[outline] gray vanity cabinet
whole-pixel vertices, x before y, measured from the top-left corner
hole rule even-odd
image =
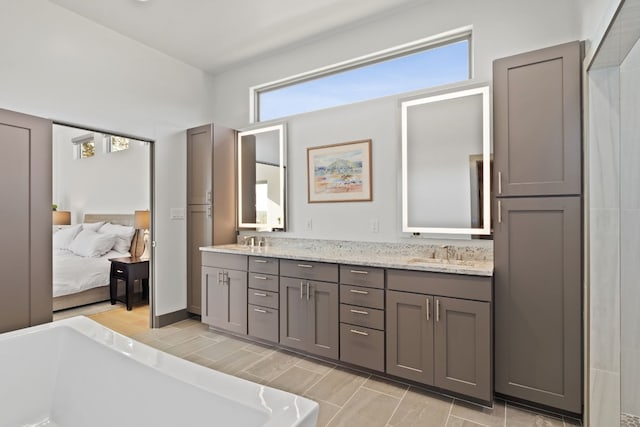
[[[247,334],[247,257],[239,255],[217,254],[202,252],[202,293],[203,297],[202,322],[218,328],[239,334]]]
[[[280,343],[298,349],[329,358],[338,359],[339,333],[339,293],[337,283],[317,280],[310,280],[311,276],[318,279],[337,280],[338,274],[337,265],[333,264],[280,260]],[[287,275],[295,277],[285,277]]]
[[[494,229],[496,329],[495,344],[496,370],[496,392],[577,413],[581,412],[582,334],[581,317],[581,205],[579,197],[547,197],[543,198],[517,198],[501,200],[501,221]]]
[[[578,41],[496,60],[493,65],[494,145],[494,172],[495,192],[497,196],[571,195],[581,194],[581,45]]]
[[[493,370],[491,343],[492,325],[491,304],[492,286],[490,277],[473,276],[400,270],[387,270],[388,287],[386,305],[387,333],[387,354],[386,373],[469,396],[490,403],[493,393],[492,382]]]
[[[275,258],[249,256],[248,295],[248,335],[275,343],[279,342],[279,279],[278,275],[279,269],[279,260]]]

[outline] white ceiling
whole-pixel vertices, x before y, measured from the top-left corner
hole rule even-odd
[[[49,0],[52,2],[121,34],[210,73],[216,73],[240,63],[319,37],[327,33],[351,26],[401,8],[409,7],[429,0],[151,0],[144,2],[137,0]]]

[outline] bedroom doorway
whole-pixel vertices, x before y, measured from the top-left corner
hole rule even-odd
[[[153,239],[153,140],[63,123],[53,123],[52,140],[53,303],[54,319],[78,315],[96,315],[101,312],[124,309],[125,313],[118,317],[121,321],[140,325],[141,318],[147,318],[146,326],[151,327],[153,316],[153,253],[151,246]],[[112,282],[116,297],[115,304],[111,303]]]

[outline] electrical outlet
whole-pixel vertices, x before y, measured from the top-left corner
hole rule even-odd
[[[379,220],[377,219],[374,219],[370,220],[369,228],[371,233],[378,233],[379,231]]]
[[[306,231],[312,231],[313,227],[313,223],[311,218],[308,218],[306,222]]]

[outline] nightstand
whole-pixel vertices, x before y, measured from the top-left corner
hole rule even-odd
[[[118,300],[125,303],[128,311],[132,309],[133,285],[136,280],[140,280],[142,288],[142,298],[147,300],[149,289],[148,281],[149,275],[149,260],[136,257],[126,257],[122,258],[113,258],[108,260],[111,262],[110,277],[110,301],[113,306]],[[117,288],[117,281],[122,279],[125,283],[125,300],[119,299]]]

